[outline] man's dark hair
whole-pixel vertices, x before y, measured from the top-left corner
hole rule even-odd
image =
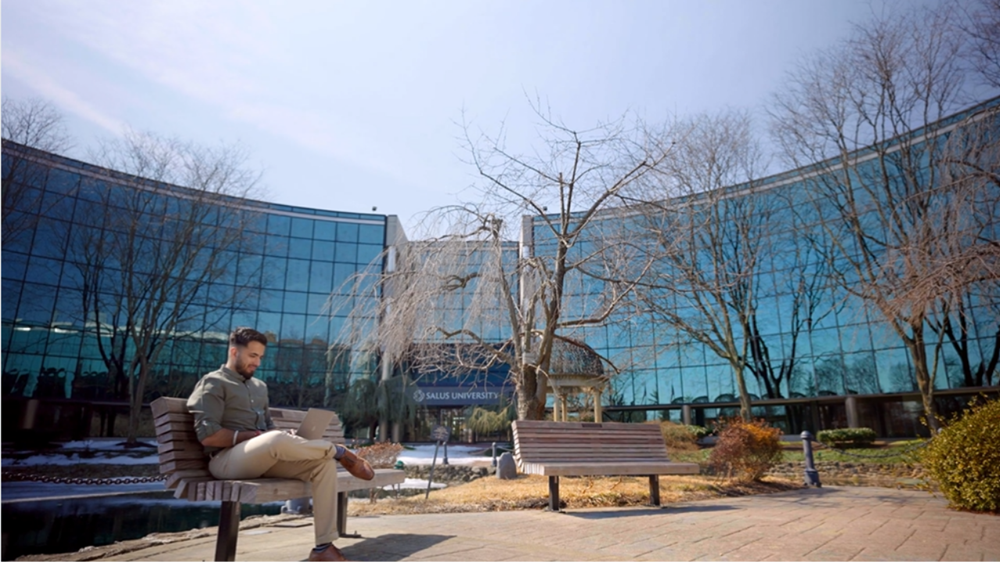
[[[229,341],[229,346],[235,346],[246,347],[249,342],[254,341],[266,346],[268,342],[266,336],[257,330],[247,327],[238,327],[230,334]]]

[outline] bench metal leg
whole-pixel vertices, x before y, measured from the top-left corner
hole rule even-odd
[[[348,497],[346,492],[338,492],[337,499],[338,499],[337,506],[337,527],[338,535],[342,537],[346,534],[346,525],[347,517]]]
[[[220,520],[217,539],[215,557],[215,561],[233,561],[235,558],[235,553],[237,544],[240,518],[240,503],[237,501],[223,501],[221,507]]]
[[[348,496],[347,492],[338,492],[337,513],[337,520],[336,524],[338,532],[338,536],[344,538],[362,538],[360,534],[356,533],[347,533],[346,529],[346,525],[348,514]]]
[[[557,512],[560,510],[559,486],[559,476],[549,476],[549,498],[550,496],[549,507],[550,511]]]
[[[650,491],[650,501],[653,506],[660,506],[661,504],[659,484],[659,475],[649,475]]]

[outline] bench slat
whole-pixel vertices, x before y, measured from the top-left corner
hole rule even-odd
[[[660,463],[638,462],[622,464],[618,463],[611,463],[604,465],[597,463],[583,463],[553,462],[551,463],[525,463],[521,470],[527,474],[534,474],[546,476],[610,476],[647,475],[698,474],[700,468],[694,463]]]
[[[160,474],[169,474],[176,471],[181,470],[199,469],[207,466],[206,460],[204,459],[189,459],[163,462],[160,466]]]
[[[174,489],[179,485],[181,481],[185,479],[199,478],[212,479],[210,472],[206,469],[202,470],[187,470],[177,471],[171,474],[167,477],[166,484],[166,489]]]
[[[177,398],[169,398],[164,397],[154,400],[151,404],[151,408],[154,419],[171,412],[189,413],[187,408],[185,399]]]
[[[203,454],[203,446],[196,441],[183,441],[177,440],[158,444],[158,454],[164,454],[179,451],[191,451]]]
[[[175,499],[185,499],[191,501],[197,501],[197,484],[200,482],[204,482],[212,480],[213,478],[209,475],[204,476],[180,479],[176,486],[177,486],[174,494]]]

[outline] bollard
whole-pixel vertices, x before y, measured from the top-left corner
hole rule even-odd
[[[491,450],[492,464],[493,468],[497,467],[496,442],[492,442]]]
[[[805,460],[805,485],[810,486],[821,487],[818,473],[814,465],[811,441],[813,437],[811,433],[804,430],[801,434],[803,444]]]
[[[448,452],[448,442],[444,440],[443,453],[443,457],[442,464],[445,465],[449,465]]]

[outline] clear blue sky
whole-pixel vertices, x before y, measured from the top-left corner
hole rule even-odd
[[[534,121],[524,94],[539,95],[567,125],[582,129],[631,109],[648,120],[736,106],[759,110],[799,57],[834,44],[848,34],[851,22],[864,21],[883,4],[875,0],[757,1],[539,1],[471,2],[243,1],[9,0],[2,3],[2,90],[8,97],[45,97],[64,113],[75,145],[69,156],[85,159],[96,138],[119,134],[124,125],[200,142],[241,141],[251,149],[255,163],[264,169],[268,199],[278,203],[351,211],[397,214],[408,226],[418,212],[456,201],[456,195],[476,180],[459,143],[462,115],[477,128],[495,132],[505,119],[514,149],[530,150]]]

